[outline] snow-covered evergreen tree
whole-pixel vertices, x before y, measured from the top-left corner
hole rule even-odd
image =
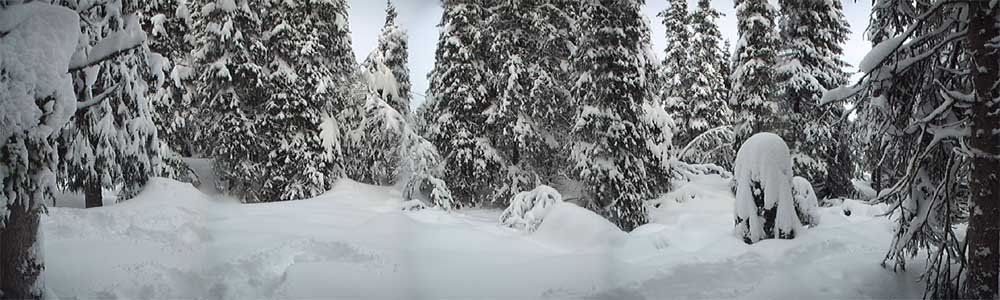
[[[355,180],[369,184],[390,185],[397,181],[403,144],[403,126],[407,124],[411,84],[409,80],[409,71],[407,67],[407,42],[406,32],[397,24],[395,7],[389,1],[386,11],[386,23],[379,37],[379,45],[368,57],[364,64],[364,71],[367,77],[368,95],[365,104],[365,112],[360,124],[351,134],[351,143],[357,150],[346,153],[352,164],[344,170],[348,176]]]
[[[769,131],[779,127],[778,105],[775,99],[775,86],[776,80],[774,68],[780,43],[775,21],[778,11],[766,0],[736,0],[736,8],[737,26],[739,38],[733,59],[732,88],[729,102],[737,118],[737,147],[747,137],[756,132]]]
[[[198,151],[196,140],[200,138],[197,128],[196,109],[191,100],[193,70],[189,55],[192,49],[191,30],[193,20],[188,2],[184,0],[153,0],[145,3],[142,16],[142,24],[147,34],[150,51],[151,77],[146,80],[153,83],[148,97],[152,106],[152,118],[157,127],[157,132],[161,142],[161,162],[156,175],[196,184],[200,184],[198,178],[190,168],[180,157],[191,156]]]
[[[405,117],[389,104],[393,97],[390,92],[395,84],[395,79],[391,70],[386,65],[381,55],[376,53],[368,63],[367,71],[370,78],[368,84],[370,91],[364,107],[365,113],[359,127],[353,130],[351,134],[352,144],[359,150],[349,155],[356,165],[346,170],[349,177],[360,182],[382,185],[391,185],[395,183],[398,175],[404,127],[407,122]]]
[[[382,63],[391,70],[395,82],[393,86],[378,87],[389,105],[404,116],[409,116],[412,85],[410,81],[408,65],[408,39],[407,32],[397,20],[398,14],[391,0],[387,0],[386,15],[385,23],[379,36],[377,48],[369,55],[364,64],[364,68],[370,71],[376,68],[373,59],[376,54],[381,56]]]
[[[874,202],[890,203],[899,226],[883,265],[892,262],[893,268],[905,268],[907,262],[921,250],[927,250],[927,269],[922,278],[927,284],[926,298],[996,298],[1000,288],[1000,227],[995,226],[1000,207],[996,200],[1000,191],[995,179],[1000,175],[1000,114],[996,113],[1000,106],[1000,55],[996,45],[1000,37],[1000,6],[982,1],[964,3],[944,2],[924,3],[890,0],[875,5],[867,36],[875,46],[858,65],[865,75],[856,85],[827,91],[823,101],[839,101],[861,96],[859,122],[864,124],[861,137],[871,143],[871,149],[865,153],[876,188],[883,188]],[[968,221],[964,239],[956,229],[959,223]]]
[[[80,15],[71,9],[38,2],[0,1],[0,53],[0,95],[4,95],[0,105],[0,184],[0,266],[0,297],[14,299],[42,299],[45,289],[42,273],[44,269],[43,250],[39,242],[39,222],[45,203],[52,201],[57,182],[56,174],[59,161],[58,147],[60,130],[78,112],[112,99],[105,93],[78,103],[79,86],[74,87],[74,79],[81,75],[73,73],[86,69],[91,73],[95,73],[93,66],[102,66],[107,60],[119,60],[134,55],[134,51],[144,48],[145,37],[137,27],[120,25],[116,32],[102,32],[105,37],[97,42],[85,35],[81,36]],[[113,14],[121,12],[115,2],[107,2],[113,9],[106,10]],[[117,110],[125,111],[132,107],[118,103]],[[138,84],[133,93],[138,94],[144,91]],[[132,15],[132,21],[125,24],[137,25]],[[120,62],[118,67],[125,68],[126,63]],[[88,87],[98,83],[89,81]]]
[[[490,94],[496,97],[495,107],[487,112],[491,139],[501,154],[511,165],[508,169],[507,180],[501,199],[505,202],[515,193],[532,189],[537,185],[551,182],[563,168],[565,159],[560,150],[568,135],[572,114],[572,103],[569,91],[569,77],[565,75],[562,64],[569,56],[569,40],[566,35],[571,29],[576,7],[562,1],[505,0],[496,2],[486,26],[490,36],[490,53],[494,54],[488,64],[490,71]]]
[[[44,262],[39,233],[40,218],[44,211],[44,203],[51,201],[57,188],[55,175],[58,161],[57,138],[60,128],[70,120],[76,108],[76,99],[71,75],[67,73],[80,36],[79,14],[69,9],[39,2],[22,3],[15,1],[0,0],[0,33],[0,98],[0,206],[0,297],[12,299],[38,299],[44,296]]]
[[[829,172],[828,168],[838,150],[838,138],[834,130],[842,127],[835,123],[841,122],[842,108],[835,106],[820,106],[819,101],[824,91],[843,85],[847,82],[846,62],[842,61],[843,45],[849,33],[849,26],[844,16],[841,2],[837,0],[781,0],[780,4],[782,17],[779,26],[782,44],[777,67],[777,74],[779,91],[778,102],[784,126],[779,132],[790,144],[796,173],[816,184],[820,198],[827,195],[826,182]]]
[[[692,49],[687,0],[669,0],[667,8],[658,14],[665,28],[665,51],[659,74],[660,96],[668,111],[674,116],[674,121],[679,125],[678,140],[689,140],[692,133],[690,121],[694,116],[691,110],[691,84],[697,70],[691,64],[690,50]]]
[[[67,189],[84,192],[87,207],[101,206],[103,202],[101,188],[119,189],[121,197],[126,199],[138,193],[149,178],[156,175],[160,161],[160,147],[147,94],[151,87],[146,80],[152,72],[150,63],[155,63],[158,55],[154,55],[145,44],[129,49],[122,49],[118,46],[98,43],[105,39],[125,41],[146,39],[139,22],[140,7],[136,2],[116,0],[93,4],[98,6],[85,9],[69,4],[70,8],[80,10],[82,36],[78,51],[89,56],[99,55],[107,52],[116,54],[112,59],[82,67],[73,72],[76,92],[81,108],[68,126],[61,133],[62,146],[60,179]]]
[[[155,88],[149,96],[153,109],[153,118],[158,130],[158,136],[166,146],[183,155],[190,156],[197,151],[194,142],[197,132],[194,126],[195,113],[189,92],[192,86],[192,64],[188,59],[193,48],[191,30],[194,21],[187,0],[153,0],[145,3],[143,9],[143,26],[146,30],[150,50],[154,53],[151,82],[155,82]]]
[[[734,62],[732,58],[732,45],[730,40],[726,39],[722,47],[723,50],[722,55],[722,60],[718,68],[724,76],[723,78],[724,96],[731,111],[734,111],[732,104],[727,99],[732,99],[732,94],[733,64]],[[731,121],[736,119],[735,112],[731,112],[734,114]]]
[[[665,169],[658,163],[662,157],[654,153],[647,143],[656,128],[648,123],[643,105],[651,105],[656,95],[652,83],[656,71],[649,47],[649,30],[640,10],[643,0],[597,0],[585,2],[579,31],[587,33],[572,60],[578,74],[573,96],[582,104],[572,131],[571,155],[572,177],[586,185],[585,197],[593,208],[624,230],[631,230],[647,221],[644,200],[651,198],[666,182]]]
[[[350,44],[349,32],[346,26],[346,4],[341,0],[314,0],[301,2],[271,1],[268,9],[263,11],[264,36],[268,50],[266,98],[260,107],[254,108],[258,115],[262,136],[263,156],[249,158],[261,163],[260,185],[246,194],[245,200],[250,202],[289,200],[309,198],[323,192],[332,181],[327,171],[338,162],[325,155],[320,134],[320,124],[334,105],[346,99],[338,99],[337,88],[343,88],[346,76],[351,70],[337,69],[338,64],[330,63],[345,60],[334,55],[354,55],[338,51],[343,43]]]
[[[445,161],[446,167],[445,178],[454,195],[456,206],[467,206],[501,201],[508,164],[492,144],[487,127],[487,111],[493,104],[487,96],[489,89],[489,76],[486,64],[488,53],[484,51],[483,22],[488,12],[481,1],[461,0],[449,0],[444,3],[441,33],[437,48],[435,65],[430,77],[429,96],[434,98],[435,104],[429,139],[437,148]]]
[[[206,136],[205,142],[215,159],[213,167],[218,179],[216,183],[222,190],[235,195],[242,196],[252,202],[258,199],[252,193],[261,187],[262,167],[259,158],[264,157],[268,151],[261,126],[266,116],[259,113],[269,94],[266,84],[269,80],[266,67],[269,60],[261,31],[262,19],[259,13],[264,1],[258,0],[220,1],[208,0],[194,2],[199,14],[195,20],[194,33],[195,48],[193,52],[197,73],[195,100],[204,113],[199,117],[203,119]]]
[[[697,9],[690,15],[691,31],[690,43],[687,51],[689,59],[685,63],[691,73],[689,85],[685,86],[688,91],[686,96],[688,107],[686,114],[688,114],[687,123],[682,126],[675,114],[675,120],[678,124],[678,132],[675,136],[675,142],[679,144],[686,144],[693,137],[711,129],[730,124],[733,117],[732,112],[727,102],[728,92],[725,85],[726,77],[730,75],[722,68],[727,62],[726,51],[721,44],[722,38],[717,23],[721,13],[711,7],[710,0],[699,0]]]

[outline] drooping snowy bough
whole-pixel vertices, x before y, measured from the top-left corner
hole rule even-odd
[[[788,239],[793,238],[802,225],[796,213],[794,199],[792,193],[792,163],[789,148],[779,136],[771,133],[758,133],[751,137],[741,146],[734,163],[734,176],[735,182],[734,191],[736,195],[735,212],[736,233],[743,237],[744,241],[749,244],[765,239],[776,238]]]
[[[556,205],[563,202],[561,194],[552,187],[544,185],[540,185],[531,191],[517,193],[511,200],[510,205],[503,212],[500,217],[501,224],[516,229],[532,232],[540,225],[545,217],[552,208]]]

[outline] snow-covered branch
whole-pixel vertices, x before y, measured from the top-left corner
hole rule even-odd
[[[138,26],[137,21],[133,20],[125,29],[110,34],[90,49],[89,53],[85,55],[79,53],[75,54],[70,64],[68,72],[74,72],[97,64],[106,60],[112,59],[122,54],[142,46],[146,39],[146,33]]]
[[[110,96],[114,92],[118,91],[121,84],[120,82],[112,86],[107,89],[102,93],[100,95],[92,97],[82,102],[78,102],[76,109],[78,111],[83,110],[92,106],[99,104]]]

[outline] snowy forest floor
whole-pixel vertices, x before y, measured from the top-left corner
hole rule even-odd
[[[343,179],[331,192],[309,200],[248,205],[221,196],[214,190],[200,191],[185,183],[155,178],[137,198],[110,206],[87,210],[76,208],[79,197],[64,195],[42,220],[48,296],[75,298],[207,298],[211,299],[292,298],[467,298],[522,299],[551,298],[642,299],[738,298],[755,299],[851,299],[920,298],[923,287],[917,280],[923,261],[918,258],[907,272],[894,273],[878,266],[892,237],[890,219],[876,216],[886,208],[848,200],[843,207],[822,208],[821,224],[793,240],[769,240],[748,246],[733,235],[733,200],[725,180],[709,175],[677,189],[670,198],[690,199],[680,203],[670,200],[649,212],[653,222],[627,234],[608,227],[586,211],[563,208],[562,219],[550,216],[535,233],[523,233],[498,225],[499,210],[467,209],[449,213],[434,209],[409,212],[400,210],[400,193],[392,188],[369,186]],[[195,166],[205,176],[208,162],[195,160]],[[211,178],[202,177],[205,187],[210,186]]]

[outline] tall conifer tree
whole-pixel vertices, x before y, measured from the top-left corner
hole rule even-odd
[[[573,127],[570,159],[574,178],[584,183],[586,187],[586,196],[593,208],[624,230],[631,230],[648,221],[644,201],[660,190],[666,170],[662,168],[659,157],[647,143],[654,136],[668,129],[650,125],[645,107],[654,106],[655,92],[652,84],[656,69],[649,51],[649,32],[640,10],[643,0],[594,0],[585,2],[580,27],[581,32],[588,32],[572,60],[579,77],[573,93],[581,105]]]
[[[707,130],[721,126],[730,124],[733,117],[732,112],[727,103],[726,77],[730,74],[722,67],[727,63],[726,50],[721,43],[722,39],[717,23],[721,13],[711,7],[710,0],[699,0],[697,9],[689,16],[692,32],[688,49],[689,59],[686,63],[691,71],[688,100],[690,117],[687,121],[686,127],[675,118],[681,133],[674,139],[681,144],[685,143],[691,138]]]
[[[490,90],[483,25],[488,12],[482,1],[464,0],[447,0],[444,4],[444,11],[441,25],[443,29],[438,44],[434,69],[430,76],[429,96],[434,98],[434,102],[429,139],[438,149],[446,164],[445,178],[451,189],[457,207],[500,201],[504,198],[502,187],[508,164],[490,141],[487,123],[487,110],[493,105],[487,96]]]
[[[778,129],[778,105],[775,99],[775,88],[776,78],[774,69],[780,43],[775,22],[778,12],[765,0],[735,0],[739,39],[735,52],[730,103],[737,118],[736,122],[738,126],[737,141],[734,146],[738,148],[744,139],[756,132],[771,131]]]
[[[84,192],[87,207],[103,206],[102,188],[121,188],[120,198],[128,198],[137,194],[151,176],[155,176],[160,162],[160,146],[147,93],[150,87],[146,80],[152,70],[147,63],[152,54],[144,43],[139,47],[125,50],[113,58],[73,72],[77,97],[82,103],[74,118],[61,134],[61,181],[68,190]],[[117,0],[97,4],[102,9],[88,9],[81,12],[81,31],[82,35],[79,52],[94,56],[105,49],[98,47],[101,40],[114,34],[116,38],[126,40],[143,38],[145,34],[140,26],[138,2]]]
[[[781,0],[780,4],[782,17],[779,26],[783,46],[778,60],[777,73],[779,92],[778,101],[784,126],[780,131],[783,138],[791,145],[795,174],[809,179],[817,188],[818,197],[823,197],[828,194],[827,179],[830,174],[830,167],[836,163],[835,158],[840,153],[845,156],[847,152],[837,148],[847,146],[839,142],[838,129],[843,127],[840,123],[843,109],[835,106],[820,106],[819,101],[824,91],[843,85],[847,82],[846,63],[841,58],[849,30],[840,1],[796,0]],[[830,183],[840,186],[839,190],[844,190],[843,186],[851,184],[842,177],[834,177],[840,179]],[[850,174],[850,168],[840,171]]]

